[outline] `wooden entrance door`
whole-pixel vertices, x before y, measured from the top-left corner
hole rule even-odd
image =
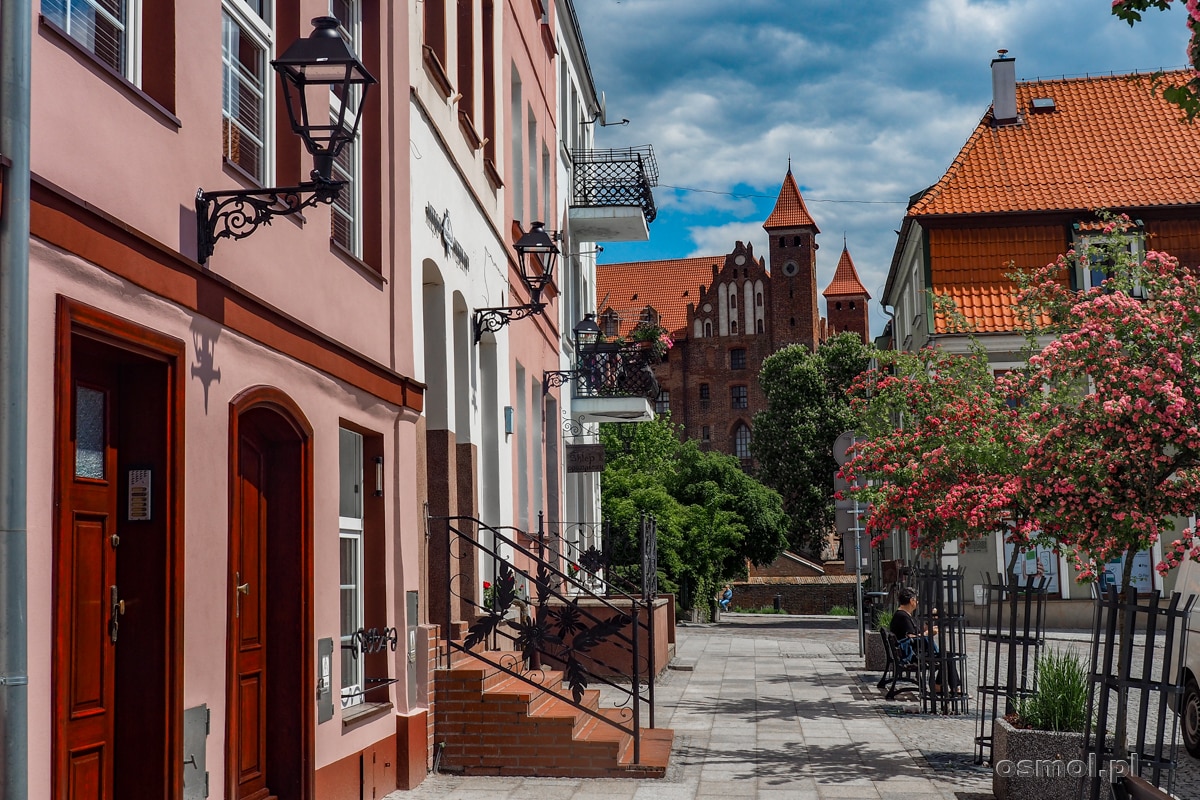
[[[54,535],[53,752],[53,796],[58,800],[137,800],[178,796],[182,786],[177,754],[182,726],[179,643],[178,508],[174,485],[179,407],[175,371],[178,344],[64,301],[60,306],[58,397],[56,420],[58,509]],[[85,321],[137,339],[137,351],[74,332],[73,325]]]
[[[266,587],[267,503],[264,494],[267,465],[266,452],[261,438],[252,430],[240,434],[238,445],[238,474],[235,489],[238,518],[235,522],[232,548],[234,621],[231,639],[233,646],[234,737],[236,742],[232,750],[236,759],[236,792],[233,800],[257,800],[271,796],[267,784],[267,639],[268,635],[264,594]]]
[[[56,662],[60,702],[55,705],[60,739],[56,751],[58,766],[58,795],[67,800],[113,800],[116,649],[120,631],[120,588],[117,582],[117,452],[114,420],[118,396],[115,373],[107,363],[90,360],[73,372],[69,394],[72,412],[70,463],[64,466],[71,476],[62,490],[63,505],[68,509],[56,554],[59,578],[56,583],[58,641]]]
[[[231,451],[235,461],[232,472],[228,587],[229,660],[228,671],[229,700],[226,735],[226,784],[228,800],[312,800],[312,761],[315,697],[311,599],[311,484],[310,453],[311,429],[287,399],[275,391],[260,388],[237,398],[231,411]]]

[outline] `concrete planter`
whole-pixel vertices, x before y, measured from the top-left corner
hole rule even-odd
[[[885,669],[887,662],[885,649],[883,641],[878,631],[874,630],[868,632],[866,637],[865,658],[865,669],[872,671],[878,671],[882,672]]]
[[[1078,771],[1086,762],[1083,758],[1083,734],[1020,729],[1013,727],[1006,719],[998,718],[993,729],[993,792],[997,800],[1025,800],[1032,797],[1041,800],[1076,800],[1084,777]],[[1112,796],[1105,792],[1102,785],[1102,796]]]

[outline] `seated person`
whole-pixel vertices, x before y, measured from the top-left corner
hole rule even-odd
[[[938,653],[937,643],[934,639],[940,629],[935,625],[930,628],[920,628],[914,617],[918,604],[917,592],[909,588],[901,588],[897,595],[898,607],[892,618],[890,629],[895,636],[900,646],[901,653],[906,656],[905,663],[911,662],[920,647],[929,647],[931,653]],[[950,690],[954,693],[958,693],[961,682],[956,668],[952,662],[949,666]],[[941,674],[940,668],[934,673],[935,693],[941,693]]]
[[[719,600],[720,607],[722,611],[728,611],[733,594],[730,586],[727,584],[724,588]]]

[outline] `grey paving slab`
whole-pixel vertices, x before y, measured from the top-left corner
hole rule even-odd
[[[915,706],[884,702],[872,676],[862,671],[854,631],[839,621],[727,614],[718,626],[679,626],[676,657],[692,669],[666,671],[656,685],[658,725],[677,731],[671,765],[662,781],[493,778],[431,775],[415,790],[390,794],[387,800],[601,800],[694,800],[754,798],[765,800],[821,800],[825,798],[861,798],[865,800],[983,800],[990,797],[990,772],[972,767],[974,717],[950,720],[904,713]]]

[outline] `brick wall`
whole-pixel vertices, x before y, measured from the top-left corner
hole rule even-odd
[[[855,607],[856,601],[853,584],[733,584],[734,594],[730,610],[772,608],[776,595],[780,595],[783,610],[791,614],[825,614],[833,606]]]

